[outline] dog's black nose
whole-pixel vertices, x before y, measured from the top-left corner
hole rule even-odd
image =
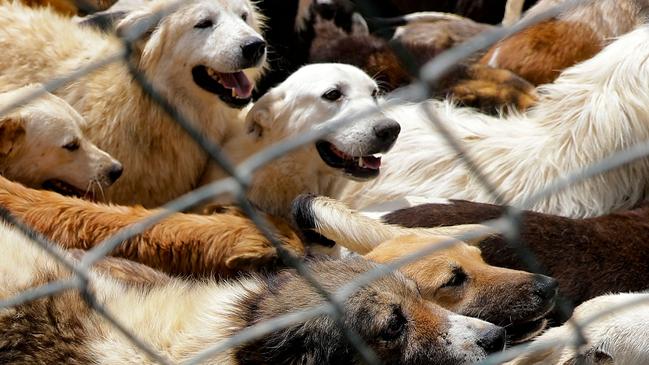
[[[558,282],[554,279],[550,277],[543,275],[534,275],[534,281],[533,288],[534,294],[538,296],[544,300],[552,300],[556,298],[558,291]]]
[[[241,47],[242,49],[242,54],[247,64],[251,65],[249,66],[255,65],[259,62],[265,53],[266,49],[266,42],[258,37],[253,37],[246,40]]]
[[[484,349],[486,353],[492,353],[496,352],[501,351],[505,348],[506,340],[506,332],[504,328],[496,326],[493,326],[483,333],[480,338],[477,342],[478,346]]]
[[[373,129],[376,137],[383,142],[389,143],[393,143],[399,135],[401,128],[398,122],[391,119],[386,119],[374,125]]]
[[[117,181],[121,176],[123,172],[123,167],[121,164],[117,163],[113,165],[108,173],[108,177],[111,183],[113,183]]]

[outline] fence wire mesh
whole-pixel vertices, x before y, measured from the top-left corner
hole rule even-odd
[[[198,364],[220,353],[268,334],[276,330],[322,315],[331,316],[342,329],[346,338],[366,364],[380,364],[378,357],[359,335],[342,322],[345,300],[359,288],[410,263],[456,244],[455,240],[431,243],[429,247],[359,275],[356,279],[333,293],[324,289],[302,261],[285,249],[277,238],[274,229],[247,199],[245,194],[256,170],[291,151],[313,142],[346,124],[376,111],[370,110],[338,118],[324,128],[307,132],[293,139],[282,141],[259,152],[237,166],[223,152],[215,142],[208,139],[197,129],[192,121],[176,109],[172,102],[156,91],[152,84],[133,62],[131,56],[134,43],[146,33],[164,16],[183,3],[179,0],[153,15],[142,20],[124,34],[115,34],[123,43],[122,50],[108,57],[92,61],[68,75],[58,75],[45,83],[43,89],[29,93],[0,109],[0,117],[28,102],[37,98],[47,91],[52,92],[111,63],[125,62],[133,78],[150,98],[191,136],[230,177],[200,187],[164,205],[158,213],[127,227],[87,251],[79,262],[68,258],[58,246],[14,217],[9,210],[0,206],[0,216],[4,222],[15,227],[73,273],[70,279],[53,282],[27,290],[14,297],[0,301],[0,310],[71,290],[77,290],[89,306],[105,319],[154,362],[162,364],[174,363],[141,339],[107,310],[92,292],[89,272],[94,264],[106,256],[123,242],[142,233],[174,213],[185,211],[218,195],[228,193],[236,197],[237,203],[275,248],[281,261],[288,267],[296,270],[327,302],[323,305],[282,315],[246,328],[204,350],[185,364]],[[569,171],[515,208],[511,208],[501,218],[481,223],[486,229],[461,234],[456,239],[465,240],[481,237],[487,232],[497,232],[503,235],[531,272],[541,272],[539,261],[520,239],[522,209],[533,206],[535,202],[573,185],[649,155],[649,140],[616,153],[579,171]],[[505,38],[572,8],[595,0],[569,0],[508,27],[498,27],[491,31],[487,31],[439,55],[420,68],[419,78],[410,85],[394,92],[395,97],[385,102],[383,107],[427,100],[432,94],[429,86],[435,84],[463,60]],[[423,109],[438,132],[448,143],[468,169],[499,204],[507,205],[502,194],[463,146],[462,142],[447,129],[434,112],[422,105]],[[543,344],[548,347],[570,343],[576,348],[585,343],[583,327],[608,314],[649,302],[647,297],[629,301],[581,321],[571,321],[574,330],[571,337]],[[481,364],[497,364],[511,359],[532,349],[530,344],[522,344],[487,357]],[[568,301],[560,302],[562,311],[568,313],[573,310]],[[366,8],[374,6],[370,0],[359,1]],[[400,57],[409,57],[402,52],[397,52]],[[412,64],[411,60],[405,59],[403,64]]]

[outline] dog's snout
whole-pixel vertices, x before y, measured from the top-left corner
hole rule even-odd
[[[496,326],[490,326],[486,331],[482,333],[477,343],[486,353],[492,353],[504,350],[506,343],[506,332],[504,328]]]
[[[535,275],[534,280],[533,288],[534,294],[538,296],[544,300],[550,300],[554,299],[557,295],[558,291],[558,282],[554,279],[550,277],[543,275]]]
[[[257,64],[261,60],[265,53],[266,49],[266,43],[264,40],[257,37],[252,37],[245,40],[241,47],[243,57],[248,65],[252,66]]]
[[[383,142],[388,143],[393,143],[399,135],[401,128],[398,122],[388,119],[378,123],[373,127],[374,133],[377,138]]]
[[[123,167],[120,163],[116,163],[114,164],[113,164],[108,172],[108,177],[111,183],[113,183],[117,181],[121,176],[123,172]]]

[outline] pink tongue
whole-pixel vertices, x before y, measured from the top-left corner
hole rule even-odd
[[[252,85],[246,76],[242,71],[234,73],[220,73],[220,83],[225,87],[230,89],[234,89],[238,97],[244,99],[250,97],[252,90]]]
[[[363,159],[363,167],[373,169],[379,169],[381,165],[381,158],[378,158],[370,156],[364,156]]]

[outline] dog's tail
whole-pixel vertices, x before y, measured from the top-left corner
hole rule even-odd
[[[473,238],[463,241],[472,242],[479,241],[494,233],[485,226],[473,224],[448,227],[426,228],[407,228],[389,224],[367,217],[360,213],[349,208],[342,202],[325,197],[304,194],[299,196],[294,200],[292,210],[293,219],[299,228],[305,231],[312,231],[329,239],[354,252],[361,254],[366,254],[383,242],[397,237],[409,235],[434,236],[449,236],[459,238],[464,238],[459,236],[473,232],[477,233]]]
[[[428,11],[426,12],[418,12],[407,14],[402,16],[387,18],[374,17],[368,18],[366,20],[372,28],[378,28],[397,27],[409,24],[423,22],[451,21],[454,20],[467,20],[462,16],[450,13]]]

